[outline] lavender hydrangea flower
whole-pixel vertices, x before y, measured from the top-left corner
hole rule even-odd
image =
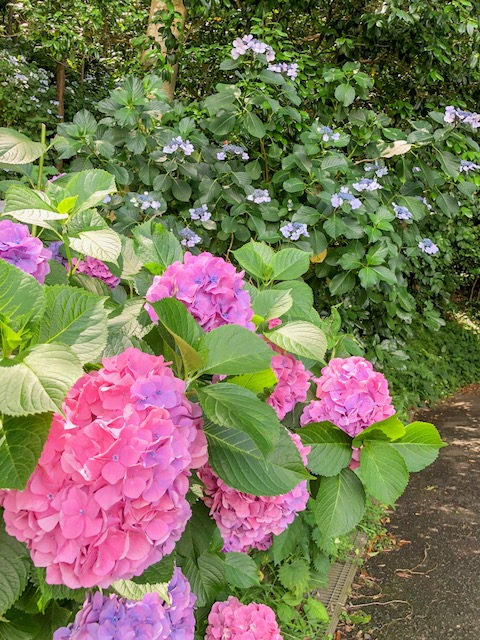
[[[107,204],[111,202],[111,197],[110,195],[106,195],[103,200],[103,204]]]
[[[247,196],[247,200],[251,201],[257,204],[267,203],[271,202],[271,198],[267,189],[255,189],[253,193]]]
[[[366,164],[364,167],[364,171],[367,172],[375,172],[375,173],[377,177],[381,177],[388,174],[388,168],[377,163],[373,163],[375,164]]]
[[[32,275],[39,283],[43,284],[50,270],[48,262],[52,257],[51,251],[45,248],[41,240],[31,236],[27,225],[16,223],[9,220],[2,220],[0,223],[0,258],[22,270],[26,273]]]
[[[352,185],[356,190],[360,192],[365,191],[375,191],[383,188],[381,184],[376,180],[364,177],[357,182]]]
[[[363,206],[361,200],[357,198],[349,191],[348,187],[341,187],[340,192],[336,193],[331,196],[331,202],[332,206],[336,208],[343,205],[344,203],[348,203],[353,211]]]
[[[226,143],[222,148],[216,155],[218,160],[224,161],[229,157],[240,156],[242,160],[249,160],[249,155],[246,151],[242,146]]]
[[[254,55],[263,54],[265,55],[267,62],[272,62],[275,58],[275,52],[271,46],[257,39],[252,34],[248,34],[240,38],[236,38],[233,42],[233,47],[231,51],[231,57],[235,60],[244,55],[250,50]]]
[[[397,205],[396,203],[392,203],[393,208],[397,219],[404,220],[409,220],[413,218],[413,214],[411,213],[407,207]]]
[[[143,211],[145,211],[149,209],[156,210],[160,209],[161,205],[159,201],[153,199],[146,190],[143,194],[137,194],[133,196],[130,200],[134,207],[139,208]]]
[[[307,225],[302,223],[296,222],[290,222],[281,227],[280,226],[280,231],[284,237],[293,241],[297,241],[302,235],[305,237],[309,237],[309,234],[307,230]]]
[[[423,238],[418,244],[418,246],[421,250],[423,252],[430,255],[434,255],[438,253],[439,250],[438,246],[433,243],[430,239],[427,238]]]
[[[202,222],[206,222],[210,219],[212,214],[208,209],[208,204],[204,204],[199,207],[189,209],[190,216],[192,220],[198,220]]]
[[[421,172],[421,168],[417,166],[415,166],[412,168],[412,172],[415,173]]]
[[[280,62],[282,63],[272,64],[268,65],[268,70],[278,73],[284,74],[292,80],[295,80],[298,74],[298,63],[292,63]]]
[[[454,107],[450,105],[446,107],[444,117],[444,122],[447,124],[456,124],[457,121],[462,124],[467,124],[471,126],[473,130],[480,128],[480,114],[478,113],[466,111]]]
[[[183,151],[184,155],[189,156],[194,152],[194,148],[188,139],[184,141],[181,136],[177,136],[170,141],[167,145],[163,147],[163,152],[167,154],[173,154],[179,149]]]
[[[185,228],[179,232],[180,237],[182,238],[181,243],[184,246],[191,248],[202,242],[201,241],[201,237],[199,236],[193,231],[191,229]]]
[[[338,141],[340,138],[340,133],[334,133],[332,128],[331,128],[327,126],[320,126],[317,128],[317,132],[322,134],[322,140],[325,142],[334,141]]]
[[[434,208],[432,206],[425,197],[421,196],[416,196],[416,198],[424,204],[429,211],[430,211]]]
[[[459,170],[460,172],[469,173],[470,171],[474,171],[480,169],[480,165],[477,164],[473,162],[466,160],[461,160]]]

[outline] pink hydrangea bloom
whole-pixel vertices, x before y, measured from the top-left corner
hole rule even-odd
[[[72,263],[76,268],[75,273],[83,273],[91,277],[100,279],[111,288],[116,287],[120,282],[120,278],[114,276],[105,263],[98,259],[88,256],[86,256],[84,260],[78,260],[75,258],[72,259]]]
[[[52,252],[45,248],[41,240],[31,236],[27,225],[16,223],[9,220],[2,220],[0,223],[0,258],[15,266],[36,278],[39,283],[43,284],[47,275],[50,271],[50,267],[48,263],[52,256]]]
[[[191,514],[186,497],[190,470],[205,464],[207,456],[206,441],[201,428],[201,409],[186,398],[184,382],[176,378],[161,356],[153,356],[131,347],[120,355],[103,360],[103,369],[84,375],[69,392],[63,406],[65,418],[55,414],[50,433],[38,465],[24,491],[10,490],[2,497],[7,533],[28,544],[35,566],[46,567],[48,583],[65,584],[71,588],[99,586],[107,587],[118,579],[130,579],[172,551]]]
[[[182,302],[206,332],[226,324],[237,324],[254,331],[255,327],[251,320],[254,314],[249,293],[244,288],[243,272],[237,272],[232,264],[227,263],[223,258],[211,256],[207,251],[195,256],[186,251],[183,263],[178,261],[168,266],[163,274],[155,277],[146,295],[147,302],[155,302],[164,298],[173,297]],[[153,322],[158,322],[158,317],[151,305],[147,304],[145,306]]]
[[[316,395],[319,400],[313,401],[304,409],[301,419],[301,426],[314,422],[329,421],[353,437],[372,424],[387,418],[395,413],[386,378],[381,373],[374,371],[372,364],[363,358],[357,356],[346,358],[334,358],[322,370],[322,375],[317,381]]]
[[[258,497],[241,492],[226,485],[207,464],[198,471],[198,476],[205,485],[203,500],[210,510],[210,515],[216,522],[224,541],[224,551],[233,551],[246,552],[252,548],[264,550],[270,547],[273,541],[273,536],[282,533],[293,521],[298,513],[305,509],[309,497],[306,480],[301,482],[289,492],[280,496],[264,497]],[[298,449],[304,463],[307,464],[307,456],[310,451],[310,447],[304,447],[298,435],[290,434]]]
[[[273,610],[268,605],[253,603],[244,606],[237,598],[230,596],[227,601],[214,603],[208,618],[208,626],[206,631],[205,640],[282,640],[279,627]]]
[[[278,326],[282,325],[282,320],[279,318],[272,318],[268,323],[268,329],[271,330],[277,327]]]
[[[83,607],[77,614],[73,623],[54,632],[53,640],[131,640],[138,638],[144,640],[193,640],[195,629],[194,609],[195,597],[191,592],[189,583],[179,568],[176,568],[168,588],[171,604],[162,601],[157,593],[147,593],[141,601],[134,601],[119,597],[113,594],[108,597],[98,593],[88,595]]]
[[[278,382],[273,391],[267,400],[268,404],[273,407],[279,419],[282,420],[295,406],[299,402],[305,402],[310,385],[310,372],[307,371],[302,363],[289,354],[272,356],[271,366],[274,372]]]

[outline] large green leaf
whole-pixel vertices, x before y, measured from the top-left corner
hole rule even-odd
[[[278,440],[273,451],[265,458],[253,440],[245,433],[206,421],[204,428],[208,443],[209,457],[209,463],[217,474],[228,485],[238,490],[249,494],[270,496],[283,494],[289,491],[309,476],[305,469],[299,453],[288,432],[284,429],[280,430]]]
[[[256,563],[251,557],[244,553],[235,552],[225,553],[225,576],[227,581],[231,586],[243,589],[260,585],[258,571]]]
[[[299,433],[303,444],[311,447],[311,451],[308,457],[308,467],[313,473],[323,476],[332,476],[336,475],[349,464],[352,454],[352,440],[350,436],[330,422],[323,422],[319,423],[312,423],[302,428]]]
[[[71,610],[60,606],[55,602],[52,602],[42,616],[35,616],[32,620],[40,626],[34,637],[30,636],[28,640],[44,640],[47,638],[51,638],[56,630],[67,625],[70,620],[71,614]]]
[[[162,560],[150,566],[139,576],[132,579],[132,581],[138,584],[160,584],[169,583],[173,574],[175,566],[175,555],[174,553],[162,558]]]
[[[21,133],[12,129],[6,128],[0,128],[0,162],[11,165],[19,164],[27,164],[32,162],[39,158],[46,150],[45,144],[31,141],[28,137]]]
[[[14,321],[17,325],[24,324],[30,319],[33,323],[40,318],[45,307],[45,296],[44,289],[33,276],[27,274],[21,270],[5,261],[0,259],[0,313]]]
[[[257,115],[250,111],[247,111],[243,119],[243,124],[250,135],[256,138],[263,138],[266,134],[266,129],[264,124]]]
[[[277,379],[272,369],[271,368],[251,374],[245,374],[229,378],[229,382],[240,386],[250,390],[257,394],[263,393],[265,389],[270,389],[277,383]]]
[[[6,194],[6,202],[4,212],[18,221],[51,229],[52,227],[51,223],[61,221],[69,217],[66,213],[58,213],[56,209],[44,193],[30,189],[22,185],[12,185],[8,190]]]
[[[62,413],[62,403],[69,389],[83,373],[81,363],[70,347],[58,344],[36,345],[12,360],[1,360],[0,365],[0,412],[8,415],[19,416],[56,411]]]
[[[196,558],[190,556],[181,558],[179,561],[182,570],[189,582],[192,590],[197,597],[196,606],[200,607],[204,606],[214,600],[219,591],[225,588],[225,564],[218,555],[206,551]]]
[[[12,606],[22,593],[27,584],[31,564],[28,552],[25,546],[12,537],[7,534],[4,527],[3,518],[0,518],[0,574],[3,578],[0,582],[0,616],[3,616],[8,609]]]
[[[136,254],[145,266],[153,273],[160,273],[168,266],[174,262],[183,260],[183,253],[181,245],[175,236],[161,225],[150,220],[148,220],[134,229],[133,234]]]
[[[258,316],[263,317],[265,321],[280,317],[288,311],[292,307],[293,299],[288,291],[278,291],[271,289],[261,291],[256,295],[252,305],[255,312]]]
[[[374,423],[358,434],[354,439],[351,446],[360,447],[365,440],[372,439],[378,439],[378,431],[384,434],[388,440],[395,440],[402,437],[405,433],[405,427],[396,414],[381,421]]]
[[[326,337],[322,330],[312,323],[303,321],[295,321],[280,326],[275,330],[266,334],[269,340],[283,349],[297,355],[308,358],[311,358],[322,362],[324,358],[327,347],[327,342]]]
[[[343,469],[337,476],[322,478],[316,499],[315,512],[316,521],[321,532],[328,537],[346,534],[354,528],[360,521],[363,515],[365,506],[365,493],[361,482],[355,474],[349,469]]]
[[[362,480],[368,492],[381,502],[385,504],[393,504],[402,494],[408,484],[409,474],[403,458],[399,452],[393,448],[391,444],[382,441],[366,440],[360,453],[360,467]]]
[[[299,278],[309,269],[310,263],[310,258],[308,252],[293,248],[288,248],[280,251],[275,254],[270,262],[270,265],[273,271],[271,277],[272,280],[287,280]]]
[[[110,313],[107,324],[109,335],[121,335],[141,339],[151,330],[152,326],[151,321],[145,309],[145,300],[142,298],[131,298],[126,301],[123,306]]]
[[[93,208],[102,203],[105,197],[110,194],[116,192],[115,178],[109,173],[103,170],[97,169],[91,169],[74,174],[68,181],[62,185],[71,198],[77,196],[73,211],[78,212]]]
[[[203,345],[208,353],[203,373],[232,375],[258,372],[269,368],[273,352],[260,337],[247,329],[236,325],[224,325],[208,333],[203,340]]]
[[[35,617],[22,611],[12,608],[8,613],[8,620],[4,619],[0,619],[0,640],[40,640],[38,634],[40,631],[40,626],[35,615]]]
[[[75,237],[69,236],[69,246],[79,253],[84,255],[93,257],[103,261],[116,263],[122,248],[121,238],[116,232],[111,229],[101,229],[81,232]]]
[[[281,426],[273,408],[261,400],[252,392],[234,384],[221,383],[204,387],[198,392],[201,405],[205,413],[210,420],[218,425],[231,428],[248,434],[258,447],[264,456],[273,451],[274,446],[279,436]]]
[[[27,417],[15,417],[5,416],[0,426],[0,489],[24,489],[29,478],[36,466],[49,432],[52,419],[50,412]]]
[[[269,264],[275,255],[272,249],[264,243],[251,241],[244,245],[234,252],[235,257],[242,268],[252,275],[261,280],[265,280],[270,278],[273,270]]]
[[[400,438],[391,443],[391,446],[400,453],[406,464],[408,471],[413,472],[420,471],[434,462],[438,455],[439,449],[447,445],[441,439],[440,435],[433,424],[416,421],[406,427],[406,433]]]
[[[45,313],[36,329],[34,337],[35,343],[58,343],[70,346],[82,364],[95,361],[101,354],[106,344],[107,338],[107,316],[104,308],[105,298],[100,298],[80,289],[62,285],[58,285],[46,289],[46,306]]]

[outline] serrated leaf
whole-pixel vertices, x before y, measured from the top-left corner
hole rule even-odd
[[[46,307],[45,312],[35,331],[34,338],[34,344],[58,343],[70,346],[82,364],[89,362],[95,362],[102,352],[106,344],[107,338],[107,317],[104,307],[105,300],[80,289],[61,285],[46,288]]]
[[[149,593],[157,593],[163,601],[170,605],[171,603],[171,598],[168,591],[168,582],[155,584],[148,583],[142,584],[138,584],[130,580],[116,580],[110,587],[121,596],[131,600],[139,601],[143,599],[143,597]]]
[[[302,357],[311,358],[323,362],[327,346],[327,342],[326,337],[322,330],[315,325],[309,322],[299,321],[295,321],[280,326],[275,330],[266,334],[269,340],[278,346],[287,351]]]
[[[22,185],[13,185],[7,191],[6,196],[6,202],[3,214],[8,215],[21,222],[39,226],[50,229],[52,228],[52,223],[64,220],[69,216],[65,213],[58,213],[45,194],[41,192],[30,189]]]
[[[181,559],[181,567],[190,584],[192,590],[197,597],[196,605],[200,608],[213,600],[218,592],[225,587],[225,564],[219,556],[206,551],[197,558],[185,557]]]
[[[393,157],[397,155],[402,155],[409,152],[412,146],[410,143],[405,140],[395,140],[394,142],[388,145],[381,150],[380,156],[385,158],[389,158]]]
[[[270,262],[270,266],[272,270],[271,280],[288,280],[298,278],[308,271],[310,264],[310,257],[307,252],[293,248],[287,248],[275,253]]]
[[[225,553],[225,577],[228,584],[236,588],[244,589],[255,586],[259,586],[258,570],[255,561],[245,553],[233,552]]]
[[[349,272],[343,272],[338,274],[333,277],[328,286],[330,291],[332,295],[339,296],[343,295],[347,293],[353,289],[356,281],[355,276],[352,272],[348,271]]]
[[[330,422],[323,422],[308,424],[300,430],[299,434],[303,444],[312,448],[308,457],[308,467],[313,473],[323,476],[332,476],[336,475],[349,464],[352,454],[352,440],[350,436]]]
[[[338,475],[331,477],[325,477],[321,479],[315,506],[315,518],[321,532],[327,537],[342,535],[351,531],[360,521],[363,515],[365,506],[365,492],[361,482],[355,474],[350,469],[343,469]]]
[[[269,368],[273,352],[260,337],[247,329],[236,325],[225,325],[213,330],[204,337],[203,346],[207,352],[206,364],[201,372],[205,373],[231,375],[257,372]]]
[[[269,264],[274,256],[273,250],[267,244],[251,241],[234,252],[235,257],[242,268],[252,275],[262,280],[267,279],[271,276],[272,270]]]
[[[111,229],[103,229],[99,230],[85,231],[79,233],[77,237],[69,236],[69,246],[79,253],[84,255],[93,257],[106,262],[111,262],[116,264],[118,258],[121,252],[122,246],[120,237],[116,232]]]
[[[301,517],[297,517],[280,535],[274,535],[271,550],[274,562],[277,565],[294,552],[298,547],[302,539],[305,539],[306,533],[305,526]]]
[[[277,384],[277,379],[272,369],[270,369],[251,374],[245,374],[229,378],[229,383],[236,384],[249,390],[257,394],[263,393],[265,389],[269,389]]]
[[[27,584],[31,564],[28,552],[25,546],[6,533],[4,525],[3,518],[0,518],[0,572],[2,579],[0,582],[0,617],[12,606],[22,593]]]
[[[413,472],[417,472],[422,470],[434,462],[438,456],[439,449],[447,445],[441,439],[440,435],[434,425],[428,423],[416,421],[406,427],[405,434],[390,444],[396,451],[400,453],[406,464],[408,471]]]
[[[37,640],[40,629],[40,626],[35,617],[23,612],[12,608],[8,613],[10,620],[0,619],[0,640]]]
[[[360,456],[360,468],[363,483],[370,494],[384,504],[393,504],[402,494],[408,483],[409,475],[403,458],[397,450],[389,443],[371,440],[373,441],[365,441]]]
[[[146,265],[152,273],[159,273],[168,266],[174,262],[183,260],[183,253],[182,248],[177,238],[160,224],[149,221],[135,227],[133,232],[134,238],[135,250],[137,255],[144,265]],[[157,265],[161,268],[156,270],[149,265]]]
[[[374,423],[362,431],[353,439],[352,446],[355,447],[360,447],[364,441],[369,439],[373,433],[373,439],[375,439],[375,432],[381,432],[390,440],[396,440],[400,438],[404,435],[406,430],[404,424],[399,419],[396,414],[381,421]]]
[[[274,446],[278,439],[281,426],[273,408],[262,401],[252,392],[235,384],[225,383],[220,383],[202,388],[198,392],[200,403],[205,414],[215,424],[237,430],[246,433],[256,444],[264,456],[273,451]]]
[[[71,387],[83,373],[81,363],[70,347],[63,345],[51,344],[47,345],[37,345],[13,359],[8,361],[4,360],[0,362],[0,412],[13,416],[22,416],[53,411],[62,413],[62,403],[68,391]]]
[[[237,430],[223,427],[206,421],[204,428],[208,443],[209,457],[209,463],[220,478],[228,485],[240,491],[254,495],[281,495],[289,491],[309,476],[304,467],[298,451],[288,433],[284,428],[280,429],[278,440],[273,451],[265,458],[253,440],[248,435]]]
[[[132,579],[134,583],[143,585],[148,584],[169,584],[172,578],[175,567],[175,555],[174,553],[162,558],[162,560],[146,568],[141,575]]]
[[[106,196],[117,191],[114,177],[106,171],[98,169],[91,169],[74,174],[63,186],[68,193],[70,197],[77,197],[73,211],[78,212],[93,208],[102,203]]]
[[[46,147],[44,144],[30,140],[27,136],[15,130],[7,128],[0,128],[0,162],[11,165],[20,164],[18,165],[27,164],[33,162],[46,152]]]
[[[292,307],[293,299],[288,291],[276,291],[272,289],[260,291],[256,296],[253,302],[253,308],[256,314],[261,317],[266,321],[276,318],[279,318],[287,312]]]
[[[141,339],[152,329],[151,321],[145,309],[145,300],[142,298],[133,298],[126,301],[124,305],[110,314],[107,323],[109,334],[121,334],[125,336]]]
[[[45,296],[44,289],[33,276],[27,274],[21,270],[5,261],[0,258],[0,313],[14,321],[16,325],[25,324],[29,321],[35,322],[42,316],[45,306]]]
[[[304,558],[297,558],[291,562],[283,565],[279,568],[278,576],[281,583],[287,590],[299,595],[303,594],[307,590],[310,580],[310,571],[308,563]]]

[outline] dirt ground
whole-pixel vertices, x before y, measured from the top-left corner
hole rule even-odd
[[[431,410],[417,415],[417,419],[434,423],[449,446],[442,449],[436,462],[424,471],[412,475],[408,489],[398,502],[396,510],[391,514],[388,528],[398,542],[391,551],[381,553],[369,559],[356,577],[348,613],[357,623],[340,625],[334,640],[480,640],[480,387],[476,386],[464,390]],[[370,615],[372,619],[365,624],[358,624],[359,612]]]

